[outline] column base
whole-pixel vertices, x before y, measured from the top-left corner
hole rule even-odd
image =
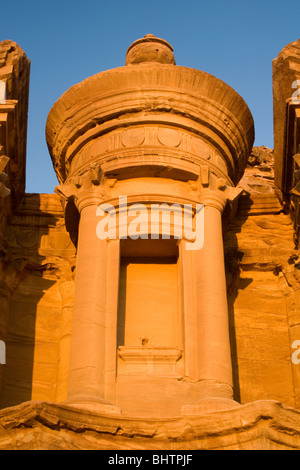
[[[61,404],[80,409],[87,411],[104,414],[108,414],[112,415],[113,414],[120,415],[122,412],[120,408],[104,400],[95,398],[87,397],[73,397],[75,398],[69,399]]]
[[[211,412],[216,411],[224,411],[240,407],[240,403],[237,402],[232,399],[226,398],[213,397],[209,398],[205,398],[193,403],[182,406],[181,411],[181,415],[188,416],[192,416],[199,415],[203,413]]]

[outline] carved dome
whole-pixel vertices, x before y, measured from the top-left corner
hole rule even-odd
[[[228,185],[237,184],[243,173],[254,141],[254,128],[253,119],[248,107],[239,94],[224,82],[205,72],[176,65],[171,47],[167,42],[148,34],[145,38],[135,41],[128,49],[126,61],[129,65],[99,73],[72,87],[61,96],[49,112],[46,128],[46,138],[56,173],[60,182],[82,171],[92,163],[100,164],[105,173],[119,174],[125,168],[152,168],[161,175],[161,168],[184,173],[183,179],[197,179],[202,164],[207,164],[217,176],[225,178]]]

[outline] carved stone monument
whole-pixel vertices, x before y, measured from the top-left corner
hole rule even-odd
[[[59,183],[54,194],[25,194],[24,188],[29,62],[22,50],[9,40],[0,44],[0,81],[5,89],[0,104],[0,201],[2,205],[0,279],[0,339],[6,347],[6,364],[0,364],[0,448],[5,449],[283,449],[300,448],[300,393],[298,365],[292,360],[299,334],[299,289],[297,233],[298,143],[297,110],[285,106],[290,83],[286,83],[285,93],[278,82],[286,79],[292,51],[298,64],[299,41],[282,52],[274,66],[275,165],[272,149],[253,148],[254,122],[246,103],[231,87],[208,73],[177,65],[170,43],[149,33],[129,46],[124,66],[95,75],[68,89],[51,108],[46,125],[47,143]]]

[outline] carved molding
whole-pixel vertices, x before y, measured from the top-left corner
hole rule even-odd
[[[206,139],[219,151],[224,159],[228,161],[232,178],[235,182],[240,178],[253,144],[254,130],[252,117],[245,103],[234,90],[214,77],[200,71],[166,64],[163,68],[149,63],[147,72],[142,66],[123,67],[98,74],[71,88],[56,102],[49,114],[46,127],[46,133],[48,146],[54,162],[59,181],[63,182],[68,177],[71,161],[89,142],[97,140],[101,141],[104,136],[117,130],[125,131],[130,127],[155,127],[175,129],[181,133]],[[145,145],[146,139],[140,134],[121,138],[120,147],[129,145]],[[179,136],[175,140],[166,135],[158,137],[161,147],[174,149],[181,145]],[[149,151],[152,151],[153,143],[149,143]],[[62,122],[68,122],[68,126],[61,126]],[[137,87],[137,82],[143,86]]]
[[[176,374],[176,364],[182,356],[182,350],[174,348],[156,347],[158,348],[140,347],[132,347],[120,346],[118,349],[118,374],[137,373],[160,375],[172,375]]]
[[[80,212],[86,205],[93,204],[99,204],[104,198],[105,182],[101,168],[99,165],[91,164],[83,173],[69,179],[67,183],[55,187],[55,193],[59,195],[64,210],[68,201],[73,201]]]

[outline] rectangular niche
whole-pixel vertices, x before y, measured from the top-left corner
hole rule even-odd
[[[117,340],[118,350],[118,374],[126,374],[130,373],[143,374],[172,375],[176,374],[177,363],[181,357],[182,334],[178,262],[178,248],[175,240],[121,240],[121,257],[119,291]]]

